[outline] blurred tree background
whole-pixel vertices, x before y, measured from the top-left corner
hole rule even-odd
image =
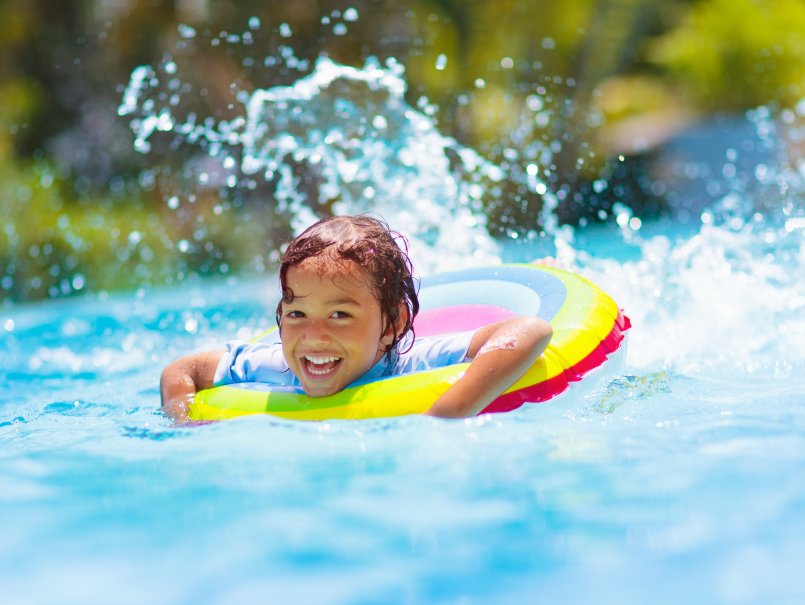
[[[406,67],[407,99],[413,107],[437,107],[433,116],[441,132],[476,150],[511,174],[483,199],[490,232],[500,237],[538,233],[542,198],[521,179],[527,161],[539,161],[541,150],[551,149],[549,165],[541,166],[541,176],[562,202],[557,212],[562,222],[575,223],[609,219],[613,204],[621,201],[648,218],[667,210],[642,167],[647,154],[687,126],[716,113],[739,114],[758,106],[805,109],[805,2],[801,0],[485,0],[247,0],[0,0],[0,199],[4,218],[0,234],[0,295],[5,303],[97,291],[179,282],[191,275],[222,275],[263,270],[276,260],[276,249],[289,236],[289,218],[275,208],[271,183],[237,189],[198,181],[210,157],[165,138],[151,155],[136,153],[128,121],[116,111],[133,68],[176,60],[182,79],[198,92],[188,109],[225,121],[244,112],[237,92],[290,84],[311,71],[317,56],[360,67],[370,57],[395,58]]]

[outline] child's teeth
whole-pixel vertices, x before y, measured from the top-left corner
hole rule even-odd
[[[320,357],[306,356],[305,358],[312,363],[319,365],[331,362],[339,361],[339,357]]]

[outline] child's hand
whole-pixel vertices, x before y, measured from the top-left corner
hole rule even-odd
[[[185,424],[189,422],[188,414],[194,399],[193,395],[176,399],[162,402],[162,409],[166,416],[167,416],[173,420],[175,424]]]
[[[188,413],[197,391],[213,387],[215,371],[223,354],[222,350],[213,352],[197,353],[182,358],[166,366],[162,373],[161,380],[161,388],[162,408],[165,414],[179,424],[188,422]]]

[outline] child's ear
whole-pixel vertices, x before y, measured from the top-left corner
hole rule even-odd
[[[386,351],[388,351],[392,345],[394,339],[395,333],[399,336],[407,323],[409,311],[407,305],[400,303],[398,310],[396,321],[389,321],[386,329],[380,341]]]

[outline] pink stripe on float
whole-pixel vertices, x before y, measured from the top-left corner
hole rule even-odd
[[[624,338],[624,334],[631,326],[630,319],[619,311],[612,329],[609,334],[588,356],[572,367],[565,369],[563,373],[543,382],[501,395],[479,413],[506,412],[518,408],[525,403],[537,403],[547,401],[565,390],[571,381],[579,381],[589,372],[601,365],[607,359],[608,355],[617,350]]]
[[[423,311],[415,318],[414,328],[416,336],[428,336],[447,333],[474,330],[498,321],[511,318],[517,315],[509,309],[491,305],[472,304],[444,307]]]

